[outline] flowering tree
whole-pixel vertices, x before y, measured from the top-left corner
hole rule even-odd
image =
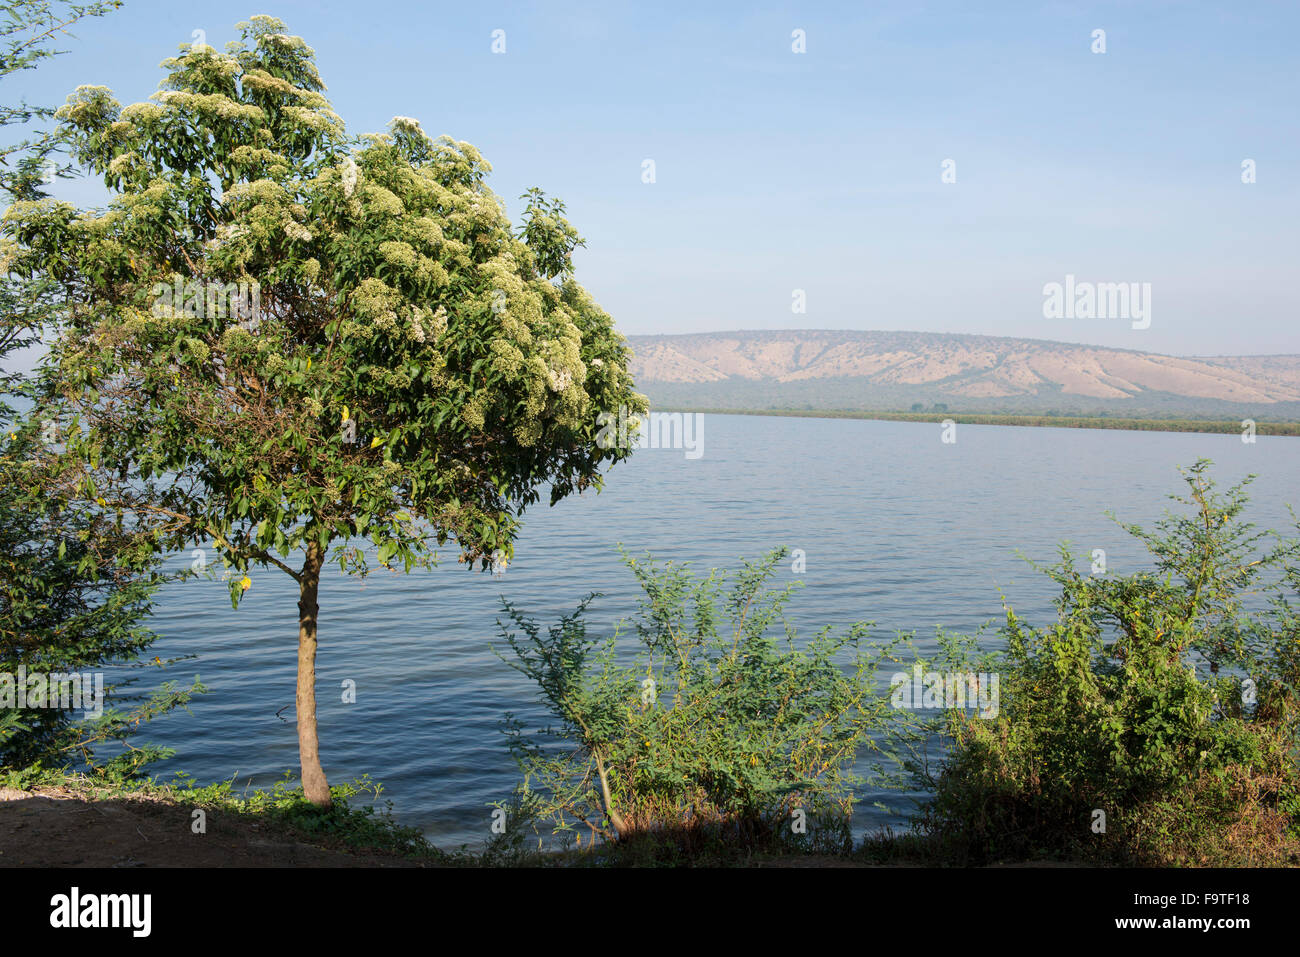
[[[64,480],[92,507],[114,514],[141,535],[142,548],[163,552],[211,539],[230,575],[232,603],[251,585],[251,567],[277,567],[299,583],[297,719],[303,784],[307,799],[326,807],[331,798],[318,753],[314,695],[319,579],[327,562],[364,576],[373,566],[432,566],[438,546],[454,538],[464,561],[484,568],[509,561],[522,512],[547,485],[552,504],[575,490],[601,486],[601,468],[629,453],[597,442],[599,413],[646,406],[632,388],[624,339],[572,276],[571,252],[581,242],[559,204],[532,190],[518,231],[483,180],[490,167],[469,144],[429,138],[412,119],[396,118],[387,134],[350,139],[324,96],[311,49],[271,17],[255,17],[225,55],[198,44],[162,64],[169,73],[154,101],[121,108],[103,87],[80,87],[59,112],[72,156],[102,177],[115,196],[106,210],[86,212],[49,200],[15,204],[5,218],[13,271],[53,278],[66,297],[70,318],[49,362],[47,383],[71,408]]]

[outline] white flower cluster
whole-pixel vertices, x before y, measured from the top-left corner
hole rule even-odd
[[[109,163],[109,172],[118,175],[129,174],[136,165],[140,163],[140,157],[138,153],[132,151],[115,156]]]
[[[285,233],[289,238],[305,242],[311,241],[312,237],[312,233],[302,225],[292,220],[287,220],[284,225],[284,229]]]
[[[131,123],[151,123],[160,120],[165,114],[165,110],[155,104],[147,103],[135,103],[123,108],[120,115],[121,120]]]
[[[566,369],[557,369],[553,368],[548,368],[548,375],[549,385],[553,392],[562,392],[569,387],[572,382],[572,373]]]
[[[445,307],[440,305],[433,316],[431,325],[430,336],[435,341],[446,331],[447,325],[447,313]]]
[[[354,159],[350,156],[346,157],[342,165],[341,178],[344,193],[346,197],[351,198],[356,187],[358,176],[358,169]]]

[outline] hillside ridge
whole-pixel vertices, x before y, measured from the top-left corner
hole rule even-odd
[[[1300,405],[1300,355],[1185,356],[1050,340],[953,333],[817,329],[813,330],[747,330],[628,336],[634,378],[653,399],[656,393],[681,401],[693,393],[700,404],[750,408],[757,399],[769,399],[758,407],[887,408],[938,400],[972,408],[1057,408],[1231,412],[1234,407]]]

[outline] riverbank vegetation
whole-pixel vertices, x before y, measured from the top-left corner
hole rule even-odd
[[[852,848],[850,821],[854,790],[865,782],[851,771],[859,753],[882,748],[871,733],[905,718],[872,690],[881,665],[895,659],[892,648],[868,648],[866,622],[837,633],[828,628],[802,643],[783,611],[794,585],[778,590],[766,585],[785,552],[778,549],[729,576],[717,570],[698,578],[688,567],[623,556],[644,592],[630,658],[620,629],[603,638],[589,632],[584,615],[595,594],[546,632],[508,603],[502,631],[514,667],[535,682],[556,723],[532,734],[510,718],[505,733],[525,778],[507,814],[554,821],[554,831],[575,847],[603,840],[654,848],[673,844],[687,856],[713,844],[844,853]]]
[[[1253,430],[1242,420],[1176,418],[1134,418],[1123,416],[1036,415],[1005,413],[978,413],[938,411],[890,411],[700,408],[674,407],[673,411],[724,415],[751,415],[808,418],[841,418],[908,422],[939,423],[949,420],[961,424],[1062,428],[1105,429],[1136,431],[1223,433],[1241,435],[1300,436],[1300,422],[1287,421],[1253,420]]]
[[[958,860],[978,862],[1001,857],[1059,857],[1141,865],[1248,865],[1300,863],[1300,695],[1300,629],[1297,542],[1260,532],[1244,519],[1247,482],[1219,494],[1203,460],[1185,472],[1187,494],[1177,500],[1183,508],[1150,528],[1124,526],[1146,545],[1153,564],[1149,570],[1121,577],[1080,574],[1066,549],[1046,572],[1060,586],[1057,620],[1037,628],[1008,610],[997,667],[1002,676],[1003,704],[997,719],[985,721],[950,712],[947,729],[954,743],[937,774],[922,777],[935,796],[916,823],[918,832],[936,841]]]
[[[762,587],[782,552],[745,566],[729,589],[717,571],[701,581],[681,568],[628,560],[646,596],[636,626],[637,656],[620,658],[619,635],[597,640],[584,628],[585,603],[546,633],[509,604],[505,640],[557,722],[546,731],[559,749],[522,735],[517,722],[506,728],[524,779],[509,812],[540,834],[540,822],[579,847],[575,827],[640,859],[679,862],[698,856],[811,853],[889,861],[964,864],[1050,860],[1122,865],[1300,865],[1300,629],[1298,541],[1259,531],[1244,519],[1248,481],[1220,493],[1204,459],[1185,471],[1186,495],[1153,529],[1124,525],[1148,548],[1152,568],[1126,576],[1081,573],[1064,546],[1058,563],[1042,570],[1059,586],[1058,620],[1036,627],[1008,608],[996,642],[949,636],[927,661],[915,656],[917,673],[946,675],[950,683],[932,699],[905,701],[881,686],[880,665],[904,660],[905,646],[869,644],[864,623],[836,639],[826,630],[801,647],[781,610],[789,591]],[[852,766],[865,755],[876,779],[928,793],[904,836],[878,835],[855,848],[850,835]],[[953,698],[951,678],[983,690],[980,698]]]

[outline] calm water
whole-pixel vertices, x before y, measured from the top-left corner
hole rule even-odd
[[[1211,457],[1222,485],[1256,471],[1251,518],[1263,527],[1284,527],[1287,502],[1300,506],[1300,440],[1265,436],[1248,445],[1235,436],[960,425],[956,444],[943,445],[938,424],[706,415],[703,458],[687,459],[682,450],[644,449],[611,471],[607,489],[530,512],[511,567],[500,580],[457,565],[454,548],[434,572],[374,575],[364,583],[328,570],[322,583],[318,697],[323,762],[333,784],[367,773],[382,783],[400,821],[421,827],[440,846],[476,845],[489,835],[490,802],[506,798],[517,777],[498,728],[504,711],[528,720],[542,718],[531,685],[494,655],[501,594],[547,624],[592,590],[607,595],[593,606],[590,621],[613,623],[633,610],[637,591],[614,546],[708,566],[734,564],[781,544],[806,551],[807,571],[795,576],[785,564],[776,581],[804,581],[788,611],[806,635],[827,624],[875,621],[882,638],[901,630],[932,637],[935,627],[968,631],[1000,616],[1000,591],[1036,621],[1050,613],[1051,585],[1017,555],[1050,563],[1059,540],[1073,541],[1077,554],[1103,547],[1113,572],[1145,567],[1141,548],[1104,515],[1109,508],[1125,521],[1149,522],[1181,486],[1175,466]],[[154,723],[143,737],[178,751],[157,773],[184,769],[203,782],[232,778],[265,785],[298,765],[293,713],[297,610],[292,580],[277,570],[260,571],[238,612],[231,609],[225,584],[196,580],[163,591],[154,620],[158,655],[199,654],[168,672],[177,681],[197,671],[212,691],[184,712]],[[865,793],[858,815],[862,828],[886,821],[870,802],[898,797]],[[342,704],[340,683],[356,680],[357,703]]]

